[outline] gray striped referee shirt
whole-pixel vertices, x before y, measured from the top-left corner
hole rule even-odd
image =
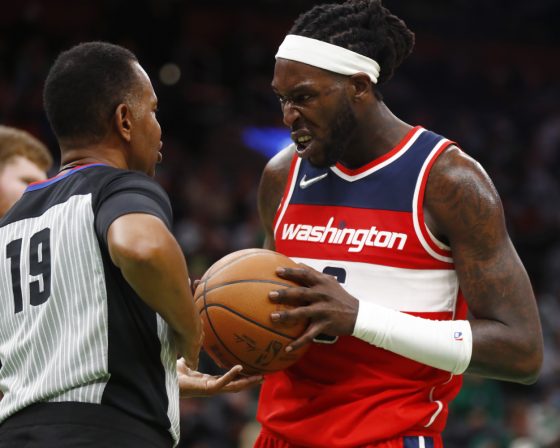
[[[176,445],[179,437],[179,397],[176,370],[176,352],[172,346],[168,325],[137,296],[110,260],[106,236],[109,225],[119,216],[135,212],[149,213],[159,217],[170,227],[172,218],[168,197],[157,183],[143,174],[96,164],[76,168],[44,182],[31,185],[22,198],[0,222],[0,301],[2,309],[0,316],[0,389],[4,394],[0,407],[0,422],[35,403],[64,402],[90,403],[113,407],[154,428],[169,432]]]

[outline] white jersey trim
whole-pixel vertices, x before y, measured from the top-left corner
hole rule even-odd
[[[406,153],[411,146],[415,143],[418,138],[426,129],[420,128],[415,132],[404,146],[396,153],[391,157],[384,161],[361,173],[354,175],[350,175],[345,173],[335,166],[333,166],[330,168],[336,175],[345,180],[349,182],[353,182],[362,179],[392,163]]]
[[[274,230],[274,237],[276,240],[276,234],[279,226],[283,219],[283,217],[288,207],[295,188],[298,175],[301,164],[302,159],[298,157],[295,163],[293,173],[291,173],[290,187],[287,195],[283,200],[282,204],[282,208],[278,216],[276,224]]]
[[[443,403],[439,400],[434,400],[433,397],[434,392],[436,388],[436,386],[435,386],[431,388],[429,396],[430,396],[430,401],[431,401],[438,406],[436,410],[432,415],[430,419],[426,425],[423,427],[427,428],[431,426],[439,415],[443,409]],[[448,384],[453,378],[454,376],[451,372],[449,379],[441,385],[443,385]]]
[[[391,309],[404,312],[426,313],[433,312],[449,312],[455,315],[459,286],[458,279],[455,271],[450,269],[432,270],[421,270],[400,268],[357,262],[291,257],[294,261],[303,263],[321,272],[327,267],[342,268],[346,273],[346,280],[342,285],[348,292],[359,300],[376,304]],[[393,298],[399,297],[398,304]]]
[[[412,210],[414,229],[419,241],[428,254],[437,260],[446,262],[453,263],[453,258],[439,254],[431,247],[424,237],[420,227],[421,225],[428,230],[428,234],[433,243],[442,249],[449,250],[451,249],[442,242],[437,239],[429,230],[425,223],[420,223],[419,220],[418,199],[424,177],[426,174],[427,167],[443,145],[449,144],[449,140],[445,139],[441,139],[434,147],[424,162],[419,175],[417,181],[413,197]]]

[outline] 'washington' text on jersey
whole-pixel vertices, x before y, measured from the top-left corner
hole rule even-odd
[[[292,223],[283,225],[281,237],[282,240],[293,240],[343,245],[342,244],[349,246],[348,252],[361,252],[365,246],[402,250],[404,247],[407,239],[407,235],[403,233],[392,232],[384,230],[378,230],[376,226],[371,226],[369,229],[365,228],[343,228],[333,227],[334,217],[331,217],[325,226]]]

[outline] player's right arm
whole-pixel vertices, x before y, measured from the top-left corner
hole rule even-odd
[[[188,273],[184,256],[177,242],[162,220],[150,214],[140,213],[132,213],[121,216],[113,221],[108,230],[107,237],[109,253],[113,262],[121,271],[123,276],[142,300],[156,312],[163,317],[173,330],[180,354],[184,357],[190,368],[196,369],[202,340],[202,333],[200,319],[196,311],[188,282]]]
[[[294,153],[293,147],[291,144],[272,158],[267,164],[262,175],[258,191],[258,208],[260,217],[265,233],[265,240],[263,245],[264,249],[275,250],[273,223],[274,219],[283,195],[289,173],[292,158]]]

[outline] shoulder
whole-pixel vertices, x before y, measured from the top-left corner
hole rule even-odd
[[[499,200],[497,192],[490,178],[484,169],[481,164],[454,145],[450,145],[437,159],[430,173],[427,187],[431,196],[437,197],[448,194],[468,195],[473,193],[484,194],[486,200]],[[446,191],[446,188],[450,188],[450,190]]]
[[[428,222],[430,229],[447,237],[451,236],[457,228],[464,229],[469,225],[474,232],[476,226],[492,222],[496,224],[503,222],[503,212],[500,197],[489,176],[479,163],[456,146],[452,145],[437,158],[428,177],[424,202],[425,211],[430,222]]]
[[[125,170],[107,166],[94,170],[88,172],[84,171],[84,174],[89,177],[89,181],[94,185],[97,192],[94,199],[95,209],[99,209],[106,201],[112,201],[117,198],[122,198],[118,201],[154,202],[158,204],[162,207],[166,214],[171,215],[171,206],[169,198],[163,187],[152,178],[145,174],[140,172],[129,170]]]
[[[286,182],[288,176],[295,150],[295,145],[290,145],[283,149],[271,159],[266,165],[263,173],[263,177],[269,178],[270,181],[275,181],[281,184]]]
[[[294,145],[290,145],[274,156],[267,164],[264,169],[261,179],[259,190],[260,194],[266,194],[272,191],[282,193],[286,184],[295,150],[294,149]]]
[[[115,169],[106,176],[104,185],[100,188],[94,205],[94,213],[96,217],[96,227],[99,235],[105,240],[110,226],[117,218],[127,214],[149,214],[157,217],[163,221],[169,229],[173,221],[173,213],[169,198],[166,192],[155,180],[143,173],[132,171]]]
[[[151,177],[144,173],[136,171],[130,170],[121,169],[112,167],[106,167],[105,176],[110,182],[124,183],[122,184],[140,185],[159,186],[159,184]]]
[[[295,151],[295,145],[290,145],[282,150],[271,159],[264,168],[259,187],[259,208],[261,217],[265,223],[271,224],[279,204],[283,195]]]
[[[144,192],[158,195],[167,198],[165,191],[155,180],[144,173],[130,170],[125,170],[108,166],[106,167],[101,167],[97,170],[92,170],[84,173],[89,177],[91,182],[95,182],[102,196],[107,196],[119,192],[135,192],[140,193]]]

